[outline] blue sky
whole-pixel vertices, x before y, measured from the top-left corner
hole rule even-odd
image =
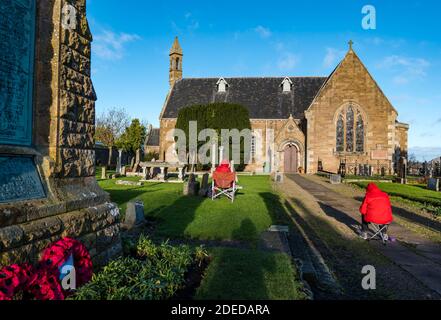
[[[283,76],[328,76],[347,51],[349,38],[355,42],[354,48],[399,113],[399,120],[411,124],[409,142],[411,149],[419,158],[428,160],[441,154],[441,2],[437,0],[427,1],[406,0],[360,1],[356,0],[314,1],[209,1],[88,0],[88,18],[94,36],[92,68],[94,85],[98,95],[97,108],[98,114],[111,107],[124,107],[131,115],[158,125],[158,119],[168,88],[168,52],[175,36],[179,36],[184,52],[183,68],[184,77]],[[376,30],[364,30],[361,23],[363,16],[361,10],[364,5],[372,5],[376,8],[377,20]]]

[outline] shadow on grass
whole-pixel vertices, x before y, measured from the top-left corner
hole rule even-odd
[[[181,196],[174,202],[171,205],[160,208],[149,213],[152,216],[160,221],[157,231],[157,235],[167,237],[184,238],[188,237],[185,233],[188,226],[194,221],[196,212],[201,204],[206,198],[195,196],[192,197],[188,196]]]
[[[267,210],[270,215],[272,220],[272,224],[290,224],[290,222],[286,214],[286,210],[285,209],[282,205],[280,196],[274,193],[269,192],[265,192],[263,193],[259,193],[259,195],[263,200],[265,204]]]
[[[261,300],[270,299],[267,289],[264,276],[264,271],[274,272],[276,266],[274,260],[265,256],[264,260],[257,250],[249,250],[225,248],[216,248],[214,252],[214,259],[206,276],[203,284],[199,289],[197,299],[230,300]],[[250,219],[245,219],[238,230],[233,231],[233,236],[239,238],[242,233],[257,233],[256,228]]]

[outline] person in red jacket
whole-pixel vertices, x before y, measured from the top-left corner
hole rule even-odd
[[[215,172],[227,173],[231,173],[232,172],[229,161],[227,160],[223,160],[219,166],[215,169]]]
[[[373,223],[377,224],[381,226],[388,225],[393,221],[392,210],[390,199],[387,193],[384,192],[379,189],[376,184],[370,183],[367,188],[366,195],[362,204],[360,208],[360,212],[362,215],[362,230],[361,237],[366,240],[368,237],[367,233],[369,229],[369,224]]]

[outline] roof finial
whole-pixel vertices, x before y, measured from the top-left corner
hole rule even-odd
[[[351,39],[348,44],[349,44],[349,50],[352,51],[353,49],[353,45],[354,43]]]

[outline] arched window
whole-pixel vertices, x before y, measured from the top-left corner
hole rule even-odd
[[[336,127],[336,148],[337,152],[357,153],[364,152],[365,136],[365,127],[364,129],[365,122],[362,114],[358,107],[350,103],[349,105],[340,110],[337,118]]]
[[[179,70],[180,70],[180,60],[178,57],[176,60],[176,69]]]

